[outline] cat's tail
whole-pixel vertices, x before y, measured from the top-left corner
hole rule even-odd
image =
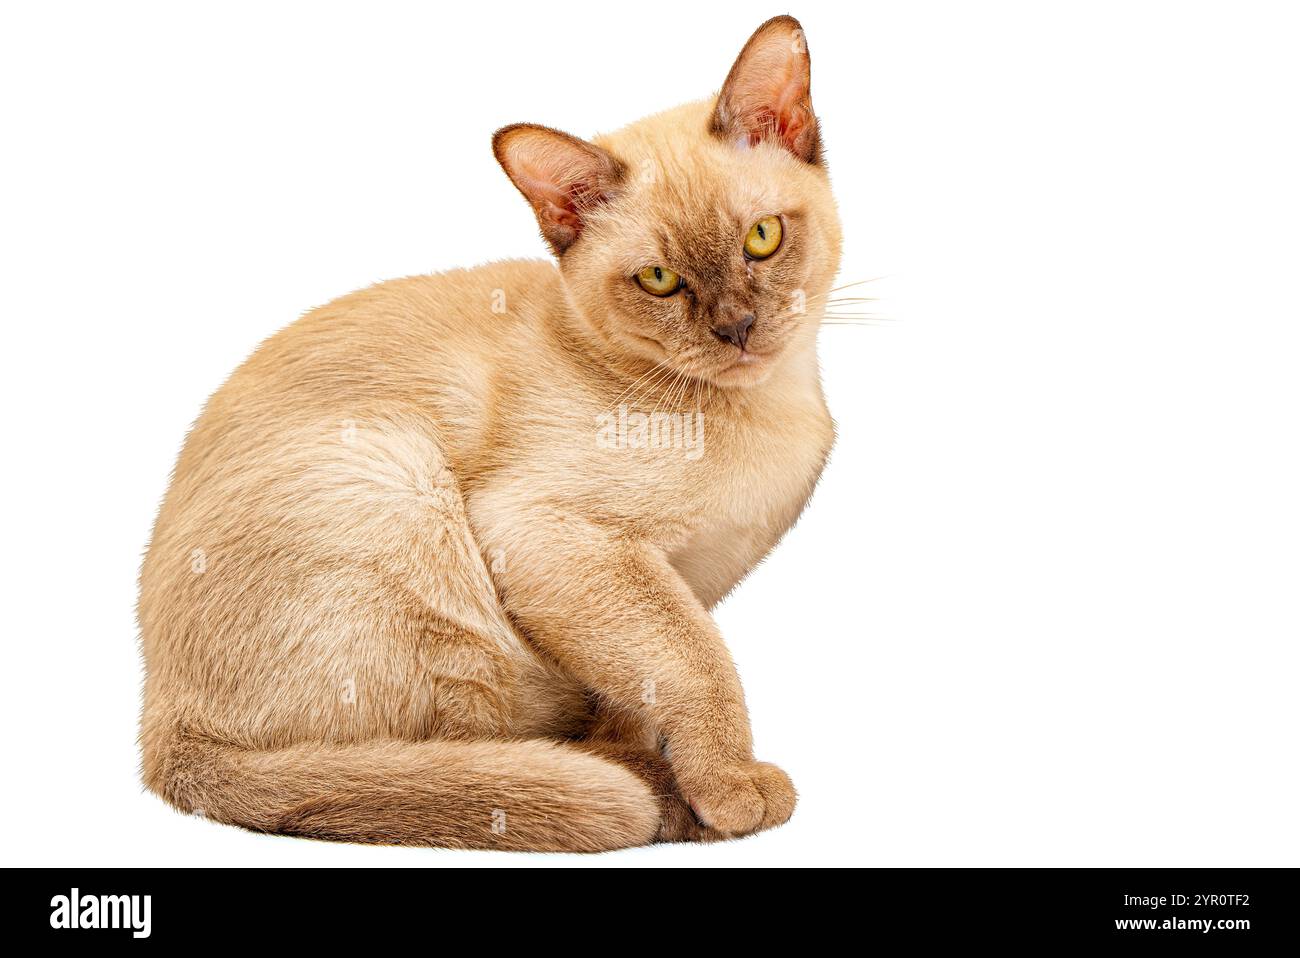
[[[661,823],[658,802],[644,782],[622,766],[560,743],[542,740],[401,742],[385,741],[338,745],[301,745],[272,750],[249,750],[202,735],[184,734],[146,752],[145,784],[181,810],[259,831],[353,842],[534,851],[600,851],[651,843]]]

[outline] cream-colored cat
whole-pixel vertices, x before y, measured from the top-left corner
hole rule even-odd
[[[603,850],[651,842],[741,835],[786,822],[796,801],[788,776],[754,759],[741,685],[709,610],[769,551],[804,508],[833,441],[814,352],[819,320],[840,256],[840,231],[809,96],[809,57],[798,22],[783,16],[763,24],[744,48],[717,99],[679,107],[589,143],[537,125],[507,126],[493,140],[497,158],[533,208],[558,262],[510,262],[386,283],[318,308],[265,343],[210,400],[181,454],[143,567],[139,610],[147,672],[142,728],[144,781],[176,807],[257,830],[353,841],[535,850]]]

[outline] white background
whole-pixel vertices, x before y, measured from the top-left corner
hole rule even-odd
[[[138,786],[134,737],[140,676],[133,611],[136,569],[175,455],[202,402],[260,340],[310,307],[379,279],[544,252],[528,210],[491,158],[489,134],[505,122],[535,120],[586,136],[716,89],[750,31],[779,8],[697,1],[683,4],[387,4],[7,5],[0,24],[0,294],[4,351],[4,804],[6,864],[777,865],[1300,865],[1297,752],[1299,222],[1296,23],[1284,4],[799,3],[847,243],[842,282],[871,278],[888,324],[826,329],[821,354],[839,445],[807,515],[719,614],[747,687],[759,753],[790,771],[802,800],[789,826],[741,842],[569,857],[353,847],[260,836],[173,813]]]

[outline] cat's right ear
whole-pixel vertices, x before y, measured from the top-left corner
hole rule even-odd
[[[612,196],[625,175],[624,165],[600,147],[557,130],[533,124],[516,124],[499,129],[493,137],[494,154],[508,176],[534,209],[544,238],[558,256],[563,254],[580,236],[589,213]]]

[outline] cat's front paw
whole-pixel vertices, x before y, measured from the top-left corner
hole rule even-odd
[[[777,766],[760,762],[750,762],[742,765],[717,769],[707,777],[683,787],[682,792],[699,821],[709,828],[730,835],[743,835],[782,824],[790,818],[796,803],[796,793],[790,778]]]

